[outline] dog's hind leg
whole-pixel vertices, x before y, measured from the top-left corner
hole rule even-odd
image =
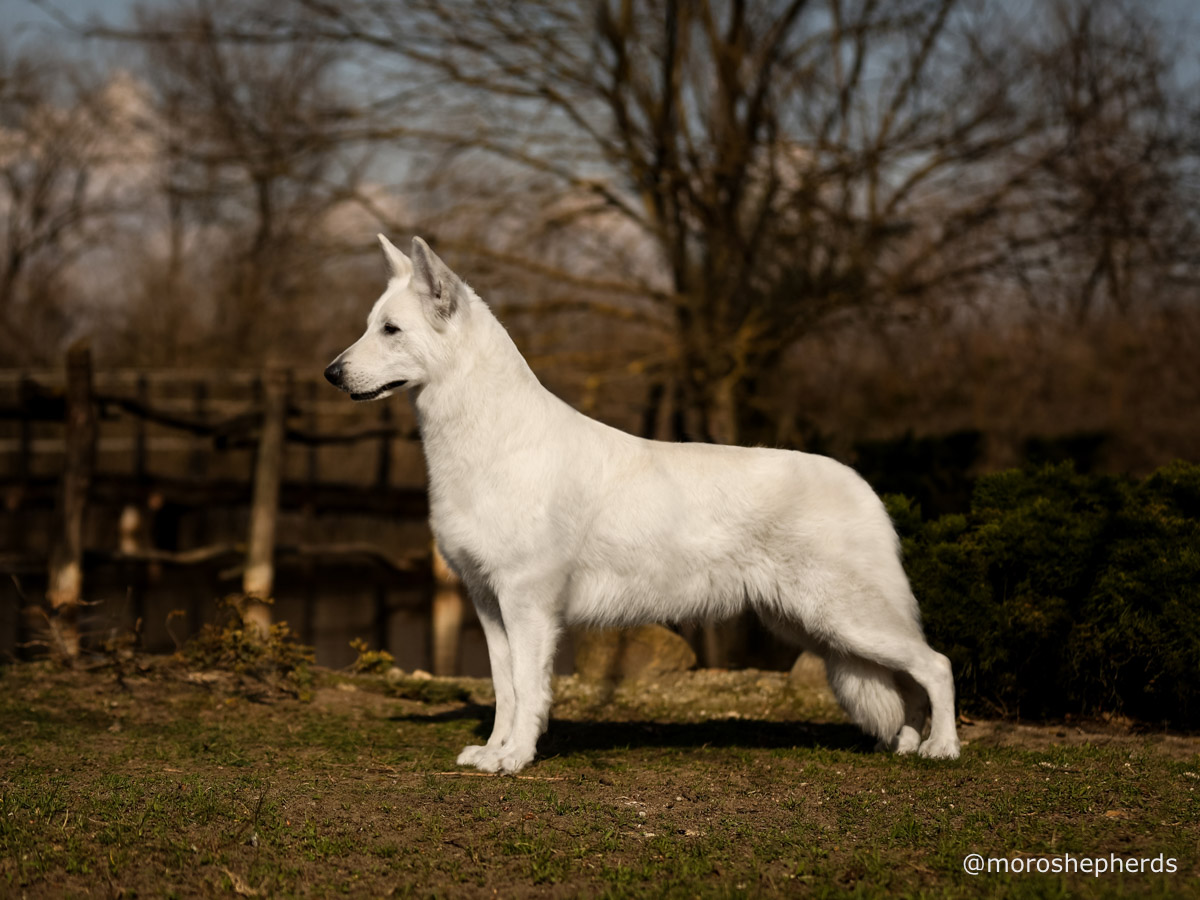
[[[827,675],[831,690],[851,719],[866,732],[877,737],[885,748],[891,748],[904,723],[904,702],[891,670],[858,656],[839,652],[831,652],[825,658]]]
[[[899,731],[903,730],[906,705],[895,676],[891,671],[861,658],[833,652],[806,629],[796,615],[789,615],[779,608],[768,608],[760,612],[763,622],[784,639],[823,658],[830,687],[838,701],[853,721],[867,732],[877,737],[883,749],[895,749]]]
[[[954,684],[951,664],[947,657],[935,651],[923,641],[913,648],[913,656],[905,670],[928,695],[931,713],[930,736],[918,747],[918,753],[922,756],[933,758],[959,758],[960,744],[955,725],[954,700]]]
[[[498,746],[488,745],[478,756],[473,765],[485,771],[516,772],[528,765],[535,757],[537,740],[547,727],[552,696],[551,685],[552,664],[561,625],[556,613],[557,586],[537,584],[523,590],[510,590],[511,601],[505,603],[505,593],[501,593],[501,612],[511,658],[512,686],[514,705],[511,728],[506,740]]]
[[[904,723],[890,748],[899,754],[911,753],[918,750],[922,731],[929,714],[929,702],[925,691],[906,672],[897,672],[894,676],[904,702]]]
[[[908,613],[909,603],[893,605],[875,592],[862,591],[835,621],[830,621],[824,637],[833,652],[860,658],[895,673],[906,675],[928,696],[931,713],[930,736],[916,748],[922,756],[941,758],[958,758],[960,747],[954,721],[954,684],[949,660],[926,643],[916,619]],[[908,750],[916,736],[918,710],[923,725],[923,705],[911,690],[902,698],[893,679],[891,689],[898,704],[897,728],[895,750]]]
[[[464,748],[456,760],[458,765],[477,765],[482,756],[493,752],[497,753],[508,738],[511,730],[515,707],[510,646],[497,599],[485,590],[472,588],[471,593],[477,615],[486,639],[495,696],[495,717],[492,732],[486,745],[470,745]]]

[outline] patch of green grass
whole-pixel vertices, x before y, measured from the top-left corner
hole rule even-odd
[[[441,679],[417,679],[407,678],[389,684],[389,692],[398,698],[412,700],[427,704],[442,704],[467,702],[470,698],[470,693],[463,686],[452,681]]]
[[[175,680],[129,679],[127,691],[83,675],[19,668],[6,672],[0,717],[0,896],[84,894],[100,883],[129,895],[170,896],[256,891],[261,895],[474,896],[753,897],[1196,896],[1200,858],[1200,741],[1125,738],[1102,745],[1034,746],[971,743],[957,763],[869,754],[839,725],[801,732],[797,746],[785,746],[785,724],[655,719],[598,724],[577,719],[552,723],[547,755],[521,778],[485,777],[459,771],[452,762],[462,744],[479,741],[484,711],[470,704],[395,698],[368,678],[357,691],[318,687],[314,702],[253,703]],[[1082,876],[966,876],[960,866],[967,852],[1000,856],[1060,854],[1176,857],[1179,872],[1096,879]]]

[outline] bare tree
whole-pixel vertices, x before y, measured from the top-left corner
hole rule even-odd
[[[681,412],[661,434],[728,441],[765,439],[763,398],[783,353],[817,329],[841,321],[867,322],[979,295],[1067,295],[1082,315],[1100,292],[1122,309],[1187,254],[1194,243],[1193,217],[1181,192],[1180,120],[1163,80],[1168,64],[1154,25],[1123,0],[1068,0],[1028,9],[1025,21],[989,0],[532,0],[507,5],[477,0],[296,0],[278,3],[203,0],[141,21],[134,37],[147,48],[169,161],[163,187],[172,211],[233,234],[226,299],[216,316],[236,339],[259,311],[286,305],[318,276],[306,263],[322,256],[310,243],[330,209],[349,196],[395,227],[435,229],[445,252],[472,255],[472,270],[501,284],[500,299],[517,318],[587,313],[645,333],[639,370],[661,386],[653,395]],[[402,216],[383,208],[346,152],[350,146],[401,149],[410,193]],[[517,272],[526,296],[502,289]],[[577,360],[598,349],[567,345]]]
[[[1187,110],[1173,90],[1174,67],[1169,39],[1143,4],[1092,0],[1062,0],[1044,9],[1044,26],[1031,42],[1028,55],[1042,89],[1039,98],[1047,122],[1041,166],[1031,186],[1029,216],[1006,223],[1009,240],[1024,230],[1053,235],[1053,242],[1025,245],[1030,252],[1013,254],[1011,262],[1020,283],[1042,305],[1062,304],[1078,321],[1102,307],[1125,315],[1139,304],[1148,307],[1172,294],[1171,282],[1182,281],[1195,286],[1200,275],[1196,255],[1200,240],[1193,214],[1198,198],[1195,164],[1200,157],[1188,141]]]
[[[620,217],[655,248],[661,279],[610,277],[655,306],[671,324],[673,357],[659,374],[678,386],[688,436],[731,441],[740,439],[759,380],[798,337],[837,314],[917,299],[977,277],[998,265],[1002,256],[978,237],[1005,213],[1042,162],[1015,154],[1044,123],[1026,101],[1031,78],[999,30],[991,7],[941,0],[790,2],[679,2],[675,0],[499,4],[473,0],[413,0],[399,4],[294,2],[291,28],[306,40],[356,44],[373,55],[401,61],[406,84],[422,84],[431,114],[412,116],[412,92],[402,92],[410,114],[382,134],[420,146],[482,153],[526,171],[543,191],[572,200],[573,216]],[[511,244],[492,238],[490,252],[514,252]]]
[[[146,59],[141,69],[150,93],[151,116],[146,125],[159,143],[161,156],[157,178],[170,239],[160,280],[171,293],[182,289],[183,277],[207,279],[214,297],[209,338],[220,338],[220,356],[245,360],[261,355],[286,356],[301,335],[310,336],[315,323],[305,315],[322,290],[330,290],[329,258],[336,242],[329,217],[356,193],[354,185],[362,173],[365,156],[348,151],[345,126],[352,117],[335,74],[339,56],[332,49],[293,44],[238,43],[222,39],[226,19],[252,11],[255,5],[200,2],[140,15],[135,32],[115,35],[136,41]]]
[[[102,165],[102,123],[98,92],[79,89],[66,62],[51,56],[11,57],[0,51],[0,348],[8,359],[34,361],[54,352],[68,330],[69,288],[65,276],[73,262],[93,245],[94,227],[115,208],[105,189],[95,185],[96,170]]]

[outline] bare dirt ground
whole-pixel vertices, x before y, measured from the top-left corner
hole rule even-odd
[[[785,673],[700,671],[618,688],[559,678],[552,721],[536,764],[518,776],[488,776],[453,765],[461,746],[485,738],[490,726],[490,684],[480,680],[417,680],[318,672],[299,700],[270,687],[248,692],[244,681],[160,658],[123,671],[68,672],[44,663],[0,668],[0,897],[100,896],[739,897],[810,896],[1200,896],[1200,737],[1146,732],[1120,722],[1029,724],[976,719],[962,722],[963,758],[950,764],[880,754],[815,687],[790,686]],[[1037,873],[1037,860],[1064,856],[1139,861],[1137,872]],[[1036,867],[1029,873],[966,874],[962,862],[972,852]]]

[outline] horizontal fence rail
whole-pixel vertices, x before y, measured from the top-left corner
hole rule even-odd
[[[70,658],[80,653],[79,614],[86,576],[104,565],[143,569],[219,566],[221,578],[241,578],[243,592],[252,602],[271,598],[277,563],[301,566],[310,575],[321,567],[366,563],[396,584],[425,591],[435,634],[428,637],[436,670],[456,665],[463,600],[447,569],[435,566],[425,525],[428,509],[417,430],[411,416],[389,404],[351,404],[320,381],[319,371],[304,379],[287,370],[93,370],[90,349],[82,341],[69,350],[63,371],[0,371],[0,491],[8,534],[0,548],[0,571],[13,579],[45,574],[47,590],[42,612],[52,650]],[[246,522],[244,530],[186,546],[159,546],[146,522],[165,510],[190,511]],[[411,524],[415,535],[404,546],[330,532],[318,520],[346,516],[381,522],[371,533]],[[279,535],[281,512],[300,520],[303,539]],[[88,515],[119,520],[115,528],[87,531]],[[269,626],[269,606],[250,606],[257,627]],[[35,520],[52,522],[48,528],[31,528]]]

